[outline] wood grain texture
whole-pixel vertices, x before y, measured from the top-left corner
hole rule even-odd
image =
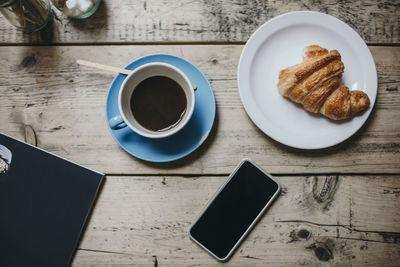
[[[226,265],[231,266],[352,266],[396,266],[400,260],[400,207],[399,188],[400,176],[294,176],[290,177],[277,177],[283,188],[281,194]],[[160,266],[211,266],[221,265],[188,238],[187,230],[227,177],[215,176],[190,177],[159,176],[147,177],[113,176],[107,178],[73,262],[73,266],[89,266],[154,265],[155,258]]]
[[[24,43],[28,44],[44,42],[63,43],[90,43],[159,42],[245,42],[255,30],[265,22],[276,16],[290,11],[307,10],[318,11],[332,15],[344,21],[359,33],[366,42],[373,43],[400,43],[400,4],[397,0],[383,1],[368,0],[358,1],[337,1],[333,0],[323,1],[305,0],[301,1],[287,0],[270,0],[266,1],[248,0],[225,0],[221,1],[207,0],[194,1],[190,0],[175,1],[171,0],[137,0],[133,1],[115,0],[104,0],[98,11],[91,18],[84,20],[72,20],[68,19],[56,10],[52,25],[43,31],[31,34],[25,34],[11,26],[4,18],[0,16],[0,43]]]
[[[260,131],[250,120],[242,106],[238,92],[236,80],[237,64],[243,45],[176,45],[170,46],[159,45],[155,46],[132,46],[0,47],[0,131],[24,141],[24,125],[30,125],[36,133],[38,146],[91,168],[110,174],[225,174],[230,173],[238,162],[245,157],[250,157],[271,173],[399,173],[400,169],[400,47],[370,47],[378,69],[379,83],[377,102],[371,115],[364,126],[350,139],[332,148],[314,151],[307,151],[289,148],[274,141]],[[158,52],[174,54],[188,59],[202,70],[213,86],[217,104],[217,116],[212,133],[206,141],[197,151],[185,158],[172,163],[162,164],[147,163],[134,158],[122,150],[113,139],[106,126],[104,109],[108,88],[113,78],[113,74],[80,66],[74,62],[76,58],[92,60],[110,65],[121,66],[140,56]]]
[[[108,174],[74,259],[73,266],[351,266],[398,266],[400,258],[400,46],[392,47],[400,44],[400,1],[270,0],[198,0],[137,0],[133,1],[104,0],[99,9],[90,19],[71,21],[55,10],[52,24],[41,32],[27,34],[17,30],[0,15],[0,131],[86,166]],[[348,24],[368,43],[389,46],[369,46],[377,66],[379,82],[377,101],[368,121],[353,137],[339,145],[323,150],[307,151],[290,148],[276,142],[265,135],[251,122],[241,103],[237,88],[236,71],[243,44],[257,28],[273,17],[294,10],[313,10],[333,15]],[[186,58],[202,70],[213,86],[217,104],[217,115],[213,130],[206,142],[196,152],[185,158],[168,164],[154,164],[141,161],[124,152],[113,139],[107,128],[104,111],[107,92],[114,74],[77,65],[75,59],[83,59],[120,67],[141,56],[153,53],[169,53]],[[237,164],[244,157],[251,158],[268,171],[277,174],[295,174],[291,176],[276,176],[282,186],[281,194],[227,264],[218,263],[187,237],[188,228]],[[50,46],[31,46],[35,44],[45,44]]]

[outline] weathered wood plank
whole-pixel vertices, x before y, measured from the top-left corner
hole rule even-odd
[[[217,1],[209,0],[197,1],[185,0],[181,1],[163,0],[141,0],[133,1],[113,0],[103,2],[98,11],[90,19],[82,20],[70,20],[64,17],[61,13],[56,11],[53,26],[41,33],[25,34],[17,30],[8,24],[2,16],[0,20],[0,43],[23,43],[42,42],[69,43],[125,42],[245,42],[254,31],[265,22],[276,16],[287,12],[301,10],[311,10],[323,12],[339,18],[355,29],[368,43],[400,43],[400,5],[397,0],[383,1],[366,0],[360,1],[338,1],[334,0],[322,1],[304,0],[306,1],[280,0],[257,1],[251,0],[229,0]]]
[[[370,118],[361,130],[351,138],[338,146],[316,151],[305,151],[289,148],[274,141],[264,134],[251,122],[242,106],[236,85],[236,67],[243,45],[189,45],[177,46],[130,46],[26,47],[0,47],[0,131],[20,139],[24,140],[24,125],[31,125],[36,133],[38,146],[82,164],[106,173],[201,174],[228,174],[243,157],[250,157],[271,173],[400,173],[400,94],[400,47],[371,47],[378,69],[379,83],[377,102]],[[125,65],[131,60],[143,55],[157,52],[170,53],[186,58],[198,66],[210,80],[214,89],[217,105],[217,117],[212,134],[199,150],[185,158],[169,164],[153,164],[138,160],[123,151],[112,138],[106,126],[104,110],[107,91],[113,78],[113,74],[77,65],[74,60],[78,58],[92,60],[117,66]]]
[[[239,266],[247,265],[266,266],[320,266],[325,263],[330,266],[393,266],[399,263],[400,257],[400,200],[399,196],[400,176],[339,176],[300,177],[277,177],[283,187],[282,193],[234,255],[228,265]],[[219,176],[186,178],[182,177],[145,177],[113,176],[107,178],[75,258],[73,266],[97,265],[119,265],[123,264],[154,265],[155,256],[160,266],[201,265],[221,265],[199,247],[188,239],[187,230],[208,201],[227,178]]]

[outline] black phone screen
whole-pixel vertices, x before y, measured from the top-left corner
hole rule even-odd
[[[276,194],[279,189],[279,185],[261,170],[248,161],[244,161],[229,180],[200,217],[195,223],[190,230],[190,236],[220,259],[226,259],[230,252],[235,246],[267,204]]]

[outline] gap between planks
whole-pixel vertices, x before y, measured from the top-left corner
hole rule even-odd
[[[6,47],[9,46],[120,46],[143,45],[153,45],[155,46],[160,45],[164,46],[185,45],[239,45],[243,45],[247,42],[239,41],[235,41],[229,42],[225,41],[217,42],[219,41],[214,42],[206,41],[200,41],[192,42],[194,41],[184,42],[170,42],[166,41],[164,42],[79,42],[57,43],[46,42],[42,43],[27,43],[23,42],[19,43],[0,43],[0,46]],[[400,43],[397,45],[400,46]]]
[[[27,43],[23,42],[19,43],[0,43],[0,47],[15,46],[76,46],[123,46],[138,45],[136,46],[143,45],[155,45],[153,46],[161,45],[165,46],[184,45],[245,45],[247,42],[239,41],[218,41],[214,42],[206,41],[199,41],[195,42],[191,41],[187,42],[175,42],[177,41],[171,42],[166,41],[164,42],[81,42],[59,43],[44,42],[42,43]],[[367,46],[390,47],[400,47],[400,43],[367,43],[366,42]]]
[[[218,174],[202,173],[185,174],[181,173],[144,173],[136,174],[138,173],[133,174],[121,173],[122,174],[116,173],[104,173],[105,176],[112,177],[130,177],[128,176],[137,177],[149,176],[152,177],[158,177],[162,176],[167,177],[178,177],[187,178],[206,177],[204,176],[213,177],[218,177],[229,176],[231,173],[222,173]],[[278,173],[272,173],[267,172],[270,174],[277,177],[288,177],[311,176],[357,176],[355,177],[364,176],[389,176],[393,177],[396,176],[400,176],[400,173]]]

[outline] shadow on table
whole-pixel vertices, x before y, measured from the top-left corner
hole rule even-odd
[[[49,44],[53,41],[54,37],[55,29],[55,23],[54,19],[57,19],[56,14],[55,16],[54,11],[51,11],[51,15],[49,20],[47,24],[41,29],[37,31],[31,32],[29,32],[21,31],[22,35],[21,37],[23,43],[34,44],[34,43],[41,44]]]
[[[107,6],[104,0],[100,4],[97,11],[91,16],[87,18],[83,19],[69,19],[67,23],[76,30],[79,31],[84,32],[89,35],[96,36],[95,38],[90,38],[91,40],[95,40],[104,35],[102,31],[108,24],[108,11]]]
[[[102,29],[106,27],[108,23],[108,19],[107,10],[106,6],[105,1],[101,1],[97,11],[91,16],[87,18],[83,19],[75,19],[67,18],[62,12],[58,10],[53,6],[52,7],[50,20],[44,28],[38,31],[34,32],[21,32],[21,36],[22,42],[30,44],[51,44],[55,41],[57,43],[64,41],[59,39],[63,33],[64,34],[69,33],[69,25],[78,31],[77,39],[79,36],[79,31],[85,32],[85,35],[95,36],[95,38],[87,38],[91,40],[95,40],[99,38],[99,36],[103,36],[101,33]],[[54,40],[57,31],[58,33],[58,39]]]
[[[156,167],[164,170],[173,169],[180,168],[178,167],[188,166],[192,164],[201,158],[208,150],[212,144],[215,140],[219,125],[219,120],[218,109],[216,109],[216,112],[213,126],[209,135],[202,145],[201,143],[199,148],[192,153],[181,159],[175,161],[163,163],[158,163],[150,162],[138,159],[139,160],[145,165],[152,167]]]

